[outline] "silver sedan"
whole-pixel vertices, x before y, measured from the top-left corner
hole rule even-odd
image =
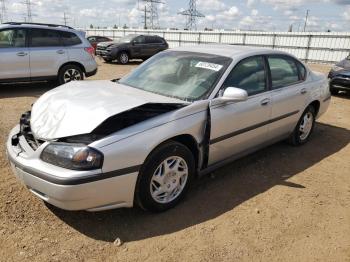
[[[18,125],[11,131],[7,143],[7,152],[14,172],[30,191],[43,200],[63,209],[98,211],[122,207],[138,206],[151,211],[162,211],[172,207],[182,200],[194,179],[236,159],[280,140],[287,140],[293,145],[302,145],[308,141],[313,130],[316,119],[326,111],[330,102],[329,85],[324,75],[310,71],[308,67],[291,55],[276,50],[220,45],[184,47],[162,52],[148,60],[122,79],[107,81],[72,82],[52,90],[40,97],[29,111],[23,114]]]

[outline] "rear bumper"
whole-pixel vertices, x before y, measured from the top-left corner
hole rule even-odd
[[[96,69],[90,72],[86,72],[85,75],[86,77],[90,77],[96,74],[98,70],[97,67]]]
[[[124,175],[108,177],[99,171],[94,173],[83,171],[74,171],[62,169],[59,173],[57,167],[44,163],[36,156],[26,156],[22,148],[26,148],[26,145],[12,146],[11,137],[18,133],[18,126],[11,131],[6,145],[6,149],[12,170],[19,181],[21,181],[34,195],[47,202],[62,209],[69,210],[77,210],[100,211],[114,208],[125,207],[132,207],[133,203],[134,193],[138,172],[131,172]]]

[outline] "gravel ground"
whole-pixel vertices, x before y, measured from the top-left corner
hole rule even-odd
[[[11,128],[18,122],[20,114],[29,109],[31,104],[44,92],[53,87],[47,84],[30,84],[32,85],[0,86],[0,261],[209,261],[350,261],[350,116],[350,96],[343,94],[333,98],[328,112],[319,120],[312,138],[308,144],[297,148],[281,143],[276,144],[224,167],[212,174],[197,181],[185,201],[175,208],[162,214],[152,214],[136,209],[122,209],[98,213],[78,212],[68,212],[47,206],[16,181],[7,162],[4,143]],[[125,66],[114,64],[104,64],[100,62],[99,73],[91,79],[110,79],[119,77],[130,71],[138,62]],[[327,72],[329,67],[322,65],[310,65],[317,71]]]

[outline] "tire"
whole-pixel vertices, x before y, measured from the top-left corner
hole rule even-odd
[[[140,171],[136,187],[135,196],[136,202],[142,209],[154,212],[159,212],[167,210],[175,206],[183,199],[186,194],[194,176],[195,170],[195,162],[192,152],[185,146],[177,142],[171,141],[161,145],[152,152],[147,158]],[[167,164],[169,172],[165,172],[165,167]]]
[[[332,95],[338,95],[339,94],[339,90],[331,88],[330,91]]]
[[[118,55],[117,59],[119,63],[124,65],[127,64],[128,64],[129,60],[129,56],[127,52],[120,52]]]
[[[288,141],[291,145],[297,146],[302,145],[308,142],[310,138],[314,128],[315,124],[315,119],[316,115],[315,108],[312,106],[308,106],[302,115]],[[301,130],[304,129],[304,131]],[[309,122],[304,122],[307,121]]]
[[[78,66],[71,64],[67,65],[66,65],[59,70],[58,79],[58,81],[60,85],[73,81],[77,81],[84,80],[84,74],[81,68]]]

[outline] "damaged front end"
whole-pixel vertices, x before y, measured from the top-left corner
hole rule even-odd
[[[35,151],[45,142],[44,140],[36,139],[31,129],[30,120],[31,122],[31,111],[27,111],[21,115],[20,122],[20,132],[12,137],[11,140],[13,146],[17,146],[19,143],[19,136],[23,136],[31,148]]]
[[[92,131],[91,133],[72,136],[55,139],[52,141],[67,143],[76,143],[88,145],[89,144],[121,130],[150,119],[175,110],[185,107],[187,104],[173,103],[169,104],[163,103],[148,103],[143,105],[142,105],[110,117],[105,120]],[[33,133],[30,124],[31,112],[29,111],[21,115],[20,124],[20,129],[21,131],[19,135],[13,138],[15,143],[19,136],[23,135],[34,151],[42,144],[46,141],[37,139]]]

